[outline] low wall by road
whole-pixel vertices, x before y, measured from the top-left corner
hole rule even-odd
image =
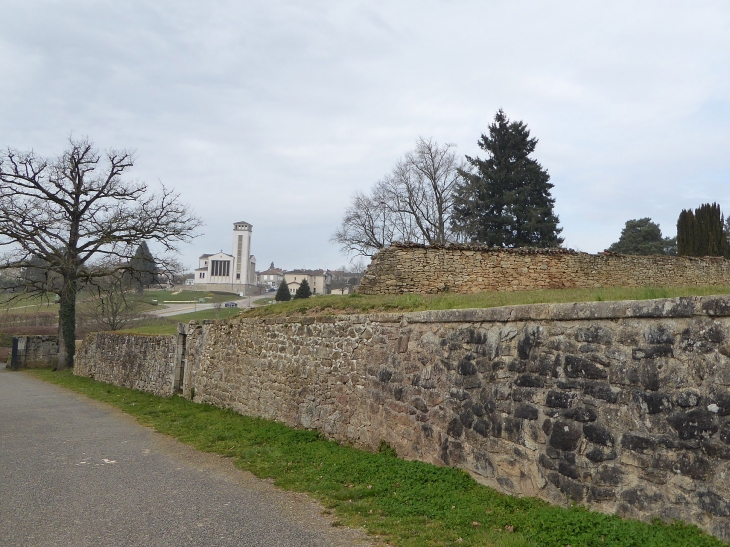
[[[505,249],[463,246],[431,247],[420,245],[394,245],[379,252],[368,267],[357,290],[365,294],[435,293],[447,291],[465,293],[571,288],[730,285],[730,261],[719,257],[681,257],[660,255],[648,256],[621,255],[609,253],[595,255],[563,249]]]
[[[180,352],[177,336],[157,336],[123,335],[108,333],[95,333],[87,336],[75,354],[74,373],[103,382],[145,391],[159,395],[170,395],[174,393],[176,386],[174,373],[180,362]]]
[[[682,519],[725,539],[730,538],[730,335],[730,297],[691,297],[648,301],[534,305],[487,309],[299,318],[237,319],[187,327],[185,332],[164,342],[157,338],[101,335],[87,339],[77,358],[75,373],[125,385],[132,385],[143,347],[182,347],[178,364],[172,348],[149,363],[144,390],[172,394],[176,375],[182,374],[181,392],[194,400],[323,432],[327,437],[374,450],[382,439],[394,447],[400,456],[467,469],[477,480],[511,494],[536,496],[557,504],[584,503],[598,510],[633,518]]]
[[[54,335],[30,335],[26,336],[13,336],[13,350],[11,354],[11,367],[16,369],[23,368],[36,368],[55,367],[58,363],[58,354],[59,350],[58,337]]]

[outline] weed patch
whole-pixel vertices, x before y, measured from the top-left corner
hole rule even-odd
[[[237,466],[263,478],[271,478],[279,487],[307,493],[320,500],[342,526],[364,526],[369,533],[382,536],[392,545],[405,547],[455,545],[510,547],[534,546],[549,547],[593,547],[616,546],[657,547],[716,547],[724,544],[691,526],[678,523],[667,525],[657,522],[649,524],[588,511],[584,507],[558,508],[533,498],[514,498],[478,484],[466,472],[416,461],[404,461],[393,456],[392,448],[383,442],[378,453],[372,453],[343,446],[325,439],[317,432],[290,428],[272,421],[239,415],[231,411],[191,402],[181,397],[163,398],[74,376],[69,372],[29,371],[30,375],[64,386],[124,410],[140,421],[199,449],[235,458]]]

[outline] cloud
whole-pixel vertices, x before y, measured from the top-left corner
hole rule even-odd
[[[540,142],[534,156],[550,171],[566,244],[590,251],[601,250],[617,239],[625,220],[650,216],[669,234],[681,209],[716,200],[728,212],[730,93],[730,9],[725,2],[636,2],[426,1],[348,3],[323,1],[177,2],[42,0],[3,6],[5,26],[0,39],[0,119],[5,145],[52,155],[60,152],[69,133],[88,135],[101,147],[132,147],[138,151],[134,176],[175,187],[206,222],[205,235],[183,251],[186,264],[193,265],[198,254],[228,247],[232,222],[244,219],[254,224],[252,246],[260,262],[290,267],[337,267],[345,260],[328,240],[353,193],[371,187],[422,136],[456,144],[461,154],[480,155],[476,142],[500,106],[511,118],[524,120]]]

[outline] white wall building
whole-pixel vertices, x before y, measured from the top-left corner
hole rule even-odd
[[[213,254],[204,254],[199,257],[199,266],[195,271],[194,285],[211,285],[208,290],[215,289],[217,285],[222,291],[227,289],[236,292],[244,292],[243,286],[250,285],[255,287],[256,283],[255,265],[256,261],[254,256],[250,254],[252,225],[242,221],[234,223],[232,247],[232,254],[221,252]]]
[[[301,284],[302,280],[306,279],[310,287],[312,295],[326,295],[330,275],[323,270],[294,270],[285,272],[284,277],[292,297]]]

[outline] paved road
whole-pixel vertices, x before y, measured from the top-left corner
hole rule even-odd
[[[270,484],[235,469],[229,459],[198,452],[140,425],[121,412],[58,387],[41,382],[24,373],[0,370],[0,544],[6,547],[93,546],[212,546],[367,546],[369,540],[359,531],[333,527],[321,514],[321,508],[304,496],[279,491]]]
[[[209,309],[214,309],[214,303],[189,303],[177,304],[168,302],[163,304],[166,308],[149,311],[148,314],[163,317],[168,317],[176,315]],[[263,294],[250,297],[241,298],[231,294],[231,301],[237,302],[239,309],[244,309],[250,306],[254,302],[261,299],[273,298],[274,293]]]

